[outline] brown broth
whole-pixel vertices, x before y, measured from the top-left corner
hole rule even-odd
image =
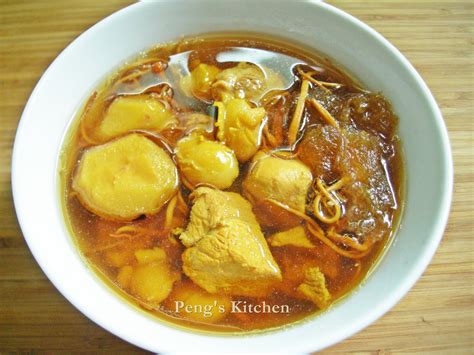
[[[265,298],[255,298],[232,296],[233,300],[252,305],[265,303],[269,305],[288,305],[290,313],[231,313],[218,323],[213,324],[185,319],[167,307],[172,300],[166,300],[159,309],[152,310],[126,290],[120,288],[116,280],[119,266],[134,262],[134,250],[158,246],[164,249],[171,263],[172,269],[181,272],[181,254],[185,247],[163,230],[166,207],[153,216],[144,216],[134,221],[125,223],[106,220],[88,211],[80,202],[70,187],[75,168],[84,150],[91,145],[84,139],[78,124],[72,128],[64,147],[61,172],[63,184],[62,193],[65,215],[79,249],[87,261],[93,268],[110,286],[127,299],[160,319],[191,329],[225,332],[237,332],[268,329],[288,325],[319,312],[318,308],[310,301],[293,297],[297,281],[305,265],[318,266],[326,276],[327,287],[334,301],[347,294],[361,282],[391,239],[397,226],[403,204],[402,199],[404,173],[400,148],[396,135],[397,119],[386,100],[381,98],[384,102],[385,117],[393,127],[380,135],[385,151],[383,158],[387,163],[390,182],[394,188],[397,207],[387,213],[390,223],[390,228],[381,240],[377,241],[368,255],[358,260],[353,260],[339,255],[320,241],[314,241],[317,247],[310,249],[287,246],[270,248],[275,259],[282,270],[285,279]],[[305,60],[309,65],[326,69],[323,79],[344,84],[344,88],[334,92],[332,98],[326,102],[326,108],[337,119],[343,119],[348,96],[363,93],[358,82],[332,64],[329,60],[302,47],[266,37],[237,34],[224,34],[187,39],[155,48],[140,56],[137,60],[152,57],[166,58],[170,55],[189,50],[196,50],[189,61],[191,69],[199,62],[226,66],[215,61],[215,55],[223,48],[231,46],[258,48],[286,54]],[[109,235],[125,224],[154,230],[155,233],[139,238],[114,238]],[[110,102],[110,98],[104,98],[98,113],[82,112],[76,120],[88,120],[89,128],[93,128]],[[115,73],[98,89],[98,93],[105,92],[116,78],[127,74],[128,67],[136,60],[132,60],[127,66]],[[305,109],[306,128],[322,123],[320,117],[311,110]],[[242,179],[248,168],[248,163],[240,166],[240,175],[228,191],[241,192]],[[170,131],[162,134],[172,145],[182,136],[182,132]],[[290,106],[294,106],[300,89],[296,81],[290,89]],[[347,125],[377,133],[377,125],[371,126],[369,121],[364,127],[348,121]],[[175,283],[175,287],[192,282],[183,273],[181,280]],[[176,216],[181,226],[185,228],[186,214]],[[275,230],[263,227],[264,236],[269,236]],[[205,112],[207,104],[192,109]],[[181,190],[185,198],[190,192],[181,185]],[[289,122],[285,122],[283,127],[287,130]],[[372,109],[369,103],[368,112]]]

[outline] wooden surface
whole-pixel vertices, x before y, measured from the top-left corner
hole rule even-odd
[[[442,110],[449,131],[455,163],[455,185],[452,211],[444,238],[431,264],[418,283],[395,308],[375,323],[351,338],[327,350],[327,353],[344,352],[404,353],[409,352],[474,353],[474,319],[473,172],[473,113],[474,92],[473,67],[473,34],[474,12],[473,2],[439,1],[339,1],[330,2],[373,26],[400,49],[414,65],[430,87]],[[82,32],[102,18],[131,2],[122,0],[86,1],[26,1],[0,0],[0,285],[0,351],[97,352],[116,352],[139,353],[143,351],[126,343],[89,321],[61,296],[44,275],[29,252],[17,223],[12,202],[10,182],[10,168],[12,144],[20,115],[31,91],[38,79],[57,54]]]

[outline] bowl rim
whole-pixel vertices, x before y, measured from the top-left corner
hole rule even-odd
[[[325,340],[318,350],[328,347],[353,335],[375,321],[383,315],[401,300],[420,277],[430,262],[442,238],[448,220],[452,197],[453,179],[453,164],[450,144],[447,129],[440,110],[432,94],[424,81],[409,61],[405,58],[402,53],[380,34],[366,24],[349,14],[329,4],[316,0],[307,0],[311,5],[319,7],[360,28],[374,40],[387,49],[408,71],[415,81],[428,103],[436,129],[442,143],[444,180],[442,185],[443,193],[440,199],[441,202],[437,211],[437,217],[429,243],[419,256],[415,265],[407,271],[404,279],[383,303],[379,302],[373,309],[369,310],[368,315],[362,319],[355,321],[345,327],[344,331],[333,337]],[[25,239],[35,259],[48,278],[63,296],[90,319],[100,326],[127,341],[143,348],[150,348],[145,344],[141,343],[130,336],[127,332],[100,319],[91,311],[84,307],[71,292],[62,285],[60,280],[56,277],[53,269],[49,268],[39,256],[39,252],[31,242],[34,232],[28,225],[28,216],[22,212],[24,202],[19,198],[21,186],[18,181],[20,156],[18,146],[24,131],[24,127],[38,92],[43,89],[45,79],[53,69],[56,62],[81,41],[85,40],[94,33],[110,22],[136,8],[144,6],[156,5],[165,1],[142,1],[128,6],[113,13],[92,26],[70,43],[55,59],[49,66],[37,83],[26,104],[17,128],[12,155],[11,172],[11,181],[14,204],[20,226]],[[315,351],[307,345],[298,347],[298,351]]]

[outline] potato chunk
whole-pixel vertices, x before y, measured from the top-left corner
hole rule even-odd
[[[72,187],[78,194],[80,200],[85,207],[92,212],[102,217],[117,220],[132,220],[143,214],[152,214],[158,212],[169,199],[176,193],[178,185],[178,176],[176,167],[165,151],[150,140],[139,134],[131,134],[102,145],[88,149],[83,155],[73,180]]]
[[[135,252],[135,257],[139,264],[144,264],[156,261],[165,261],[166,259],[166,255],[163,249],[159,248],[154,248],[152,249],[140,249],[136,251]]]
[[[179,141],[176,149],[176,157],[179,168],[186,179],[194,186],[200,183],[210,184],[220,189],[225,189],[230,187],[239,174],[239,169],[238,162],[233,151],[223,144],[219,142],[209,140],[200,135],[194,134],[184,138]]]
[[[105,251],[104,255],[104,259],[107,263],[109,265],[113,267],[122,267],[128,264],[134,260],[134,255],[133,250],[129,250],[128,248],[112,248]]]
[[[214,105],[218,107],[218,120],[216,124],[218,128],[217,138],[235,151],[237,158],[240,162],[245,162],[251,158],[257,151],[261,143],[261,126],[266,114],[264,107],[252,108],[248,102],[242,99],[232,99],[225,104],[219,101]]]
[[[252,162],[252,165],[248,173],[243,182],[243,190],[246,197],[253,203],[255,212],[261,224],[273,227],[291,227],[300,223],[300,218],[294,218],[292,214],[268,202],[268,199],[274,200],[302,213],[305,212],[306,196],[312,182],[312,175],[309,168],[298,160],[292,159],[285,159],[263,153],[257,153]]]
[[[174,282],[180,279],[180,274],[171,270],[166,259],[163,249],[156,248],[147,251],[143,250],[141,252],[147,255],[148,259],[153,261],[141,260],[133,269],[129,276],[128,286],[131,293],[142,300],[149,305],[156,305],[163,301],[170,293],[173,287]],[[127,271],[124,271],[125,274],[119,275],[127,282]]]
[[[220,71],[220,69],[213,65],[212,65],[202,63],[192,70],[191,74],[182,78],[180,84],[182,91],[189,96],[193,96],[207,101],[211,99],[211,86],[213,82]]]
[[[135,251],[137,264],[133,265],[127,265],[121,268],[117,276],[117,282],[123,288],[128,290],[136,297],[143,301],[147,306],[154,307],[164,300],[170,293],[173,287],[174,282],[180,279],[180,274],[170,269],[167,259],[166,254],[163,249],[157,247],[152,249],[140,249]]]
[[[215,323],[225,318],[231,310],[231,299],[229,296],[220,294],[211,294],[191,283],[186,283],[175,287],[166,302],[166,306],[171,310],[178,313],[184,318],[195,321],[207,323]]]
[[[133,267],[131,266],[128,265],[121,267],[117,276],[117,281],[119,285],[123,288],[128,288],[130,284],[131,279],[133,272]]]
[[[161,102],[147,95],[139,95],[137,96],[125,96],[116,98],[111,104],[107,110],[103,119],[100,123],[95,134],[100,141],[106,141],[130,131],[139,129],[148,130],[159,132],[166,128],[177,124],[177,119]]]

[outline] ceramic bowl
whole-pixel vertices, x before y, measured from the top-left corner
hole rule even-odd
[[[447,132],[439,109],[428,88],[414,68],[398,50],[379,34],[363,23],[338,9],[319,1],[204,1],[169,0],[136,3],[110,16],[89,29],[68,46],[48,68],[32,93],[21,118],[14,146],[12,180],[15,206],[24,236],[36,260],[50,280],[70,302],[93,321],[118,336],[140,347],[157,352],[241,352],[306,352],[318,350],[347,338],[376,320],[397,303],[410,289],[428,265],[442,237],[449,211],[452,185],[452,162]],[[77,111],[99,82],[124,61],[139,52],[161,42],[175,40],[181,36],[215,31],[248,31],[266,33],[302,43],[323,53],[340,64],[373,91],[382,92],[391,102],[400,119],[399,132],[406,163],[406,188],[405,209],[395,241],[376,268],[357,290],[322,314],[293,326],[249,336],[242,335],[204,334],[172,327],[139,311],[116,295],[86,266],[72,240],[63,218],[59,194],[58,159],[65,134]]]

